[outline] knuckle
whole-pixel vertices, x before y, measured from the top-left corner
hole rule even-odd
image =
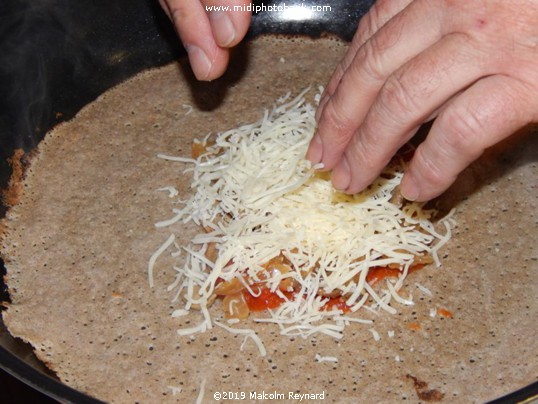
[[[347,153],[352,161],[354,161],[369,172],[374,172],[381,169],[387,163],[390,157],[385,160],[380,156],[379,143],[374,135],[371,135],[372,131],[361,130],[355,134],[348,148]]]
[[[380,16],[388,14],[392,10],[393,6],[394,0],[377,0],[375,4],[375,8],[377,13],[378,19],[379,20],[381,20]]]
[[[477,113],[470,108],[464,110],[459,108],[448,108],[440,118],[440,124],[444,129],[445,134],[444,139],[445,146],[451,153],[458,154],[468,149],[474,148],[478,138],[485,130],[482,121]]]
[[[352,132],[354,128],[353,120],[346,114],[344,109],[338,107],[334,99],[330,99],[323,111],[320,123],[323,128],[333,128],[331,132],[336,134],[335,138],[334,140],[347,142],[349,132]]]
[[[434,188],[436,189],[443,186],[446,182],[446,170],[442,167],[441,160],[430,153],[427,153],[424,147],[418,147],[413,158],[414,170],[420,172],[419,176],[426,184],[430,188]]]
[[[173,21],[178,25],[182,23],[190,18],[192,14],[190,8],[183,3],[179,2],[170,2],[169,5],[170,14]]]
[[[394,122],[401,125],[406,124],[410,117],[410,113],[415,110],[417,110],[417,101],[413,91],[405,81],[392,75],[385,83],[378,96],[378,104],[383,114],[383,118]]]
[[[394,6],[394,0],[377,0],[371,8],[368,14],[369,18],[370,35],[374,33],[382,27],[387,19],[395,13],[393,12]]]
[[[387,17],[392,14],[391,11],[394,0],[377,0],[360,21],[357,32],[357,37],[356,39],[364,41],[373,36],[384,24]]]
[[[352,74],[358,77],[365,75],[375,82],[380,82],[384,81],[385,77],[382,66],[383,66],[382,58],[380,53],[380,49],[378,45],[375,36],[364,43],[358,51],[353,63],[350,67],[352,70]]]
[[[369,12],[363,16],[360,21],[357,29],[353,37],[352,44],[353,45],[357,44],[358,46],[371,36],[372,31],[371,26],[371,19],[370,12]]]
[[[337,87],[340,82],[346,71],[346,65],[345,67],[346,60],[344,59],[338,63],[332,76],[325,90],[329,95],[333,95],[336,90]]]

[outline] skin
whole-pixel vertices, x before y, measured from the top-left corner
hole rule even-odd
[[[251,20],[251,13],[247,11],[236,11],[208,10],[206,9],[213,6],[229,6],[233,10],[233,6],[244,6],[246,2],[242,0],[159,0],[162,7],[172,21],[183,44],[188,53],[190,64],[197,79],[208,81],[216,79],[224,73],[229,60],[229,49],[238,44],[246,34]]]
[[[332,181],[335,188],[350,193],[361,191],[374,180],[398,149],[414,135],[421,124],[436,118],[426,139],[417,149],[402,180],[401,191],[405,199],[425,201],[440,195],[454,182],[458,174],[489,147],[507,137],[527,124],[538,120],[538,0],[378,0],[361,21],[349,50],[334,72],[323,94],[317,112],[318,129],[308,149],[307,158],[314,163],[323,163],[325,170],[332,170]],[[203,5],[217,3],[209,0],[160,0],[171,16],[187,49],[193,46],[203,49],[212,65],[202,64],[194,51],[188,51],[194,72],[199,79],[211,80],[223,73],[228,59],[227,49],[240,41],[248,28],[250,16],[247,12],[229,12],[228,16],[235,30],[232,40],[211,16],[206,15]],[[241,1],[222,0],[218,4],[245,4]]]

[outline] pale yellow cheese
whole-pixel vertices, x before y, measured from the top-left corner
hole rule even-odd
[[[210,328],[212,321],[206,306],[219,278],[229,280],[241,274],[248,274],[250,279],[257,280],[263,264],[282,253],[296,269],[289,274],[299,286],[294,299],[287,299],[278,309],[270,311],[270,316],[255,320],[261,322],[272,322],[279,326],[282,334],[308,336],[320,332],[340,339],[347,323],[339,310],[324,311],[323,307],[328,299],[320,296],[319,291],[340,291],[346,298],[346,303],[355,312],[363,308],[396,312],[391,302],[409,305],[413,302],[398,295],[415,255],[432,255],[436,264],[441,265],[437,251],[450,238],[452,221],[444,220],[445,233],[441,234],[430,220],[434,212],[423,208],[421,203],[407,203],[403,209],[389,202],[403,175],[404,161],[393,163],[368,189],[355,195],[346,195],[335,191],[326,175],[317,175],[316,170],[304,156],[315,130],[315,106],[305,101],[305,91],[289,102],[289,95],[282,97],[274,108],[266,111],[260,121],[218,134],[205,153],[197,159],[160,155],[164,159],[192,164],[192,197],[186,201],[175,201],[172,218],[157,223],[157,227],[168,227],[173,231],[180,232],[179,223],[192,221],[211,231],[200,232],[184,250],[187,257],[184,265],[176,268],[178,276],[174,285],[186,296],[185,310],[196,304],[202,307],[205,322],[189,331],[203,331]],[[370,267],[396,265],[402,269],[402,276],[395,283],[389,282],[386,289],[375,292],[365,279]],[[218,259],[213,263],[204,256],[209,242],[217,243]],[[277,273],[262,281],[275,292],[283,277]],[[253,295],[253,290],[245,284]]]

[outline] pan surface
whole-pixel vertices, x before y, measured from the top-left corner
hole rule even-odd
[[[112,86],[145,69],[169,63],[184,54],[172,26],[155,0],[127,0],[82,2],[70,0],[6,0],[0,7],[0,48],[2,60],[0,67],[0,87],[3,95],[0,99],[0,188],[4,190],[12,173],[8,160],[15,149],[22,148],[27,152],[35,148],[46,132],[58,123],[71,119],[77,111]],[[332,17],[319,13],[297,19],[284,19],[282,14],[262,12],[255,15],[248,36],[252,37],[268,32],[318,36],[325,32],[331,32],[347,40],[351,39],[358,21],[374,1],[369,0],[353,1],[340,1]],[[92,399],[84,396],[61,383],[35,358],[30,347],[9,335],[0,318],[0,367],[48,395],[64,402],[84,402]],[[2,280],[2,301],[9,302],[10,298]],[[0,216],[5,215],[5,206],[0,204]],[[4,262],[0,259],[1,271],[5,274]],[[303,1],[305,5],[316,4],[316,1]]]
[[[40,388],[46,390],[50,394],[60,399],[70,401],[79,402],[88,398],[83,398],[78,392],[71,390],[56,382],[51,378],[43,373],[39,371],[36,372],[33,368],[39,368],[38,362],[33,359],[29,356],[27,351],[22,348],[3,330],[2,338],[6,341],[3,345],[5,349],[1,352],[3,356],[2,358],[3,366],[13,373],[21,375],[24,375],[25,381],[26,380]],[[127,67],[123,66],[118,70],[122,70],[115,79],[110,78],[109,72],[101,75],[97,74],[95,75],[99,78],[95,81],[100,82],[101,90],[97,89],[90,85],[88,92],[91,93],[88,97],[89,99],[82,101],[78,101],[84,103],[96,95],[108,86],[109,86],[115,82],[114,80],[119,80],[132,74],[138,69],[142,69],[149,66],[143,64],[149,62],[145,61],[143,56],[138,55],[141,65],[136,68],[131,66],[136,63],[132,61],[136,59],[133,55],[133,59],[127,63]],[[490,192],[497,192],[495,191],[491,191],[492,187],[495,188],[499,186],[505,185],[506,184],[501,182],[500,184],[495,183],[495,178],[492,178],[485,175],[480,166],[475,166],[474,171],[470,177],[466,177],[471,183],[463,181],[460,185],[460,187],[463,187],[463,191],[459,190],[465,194],[466,192],[470,192],[468,188],[476,186],[477,184],[483,187],[481,192],[485,193]],[[535,368],[531,367],[536,364],[536,346],[532,344],[532,340],[528,345],[527,350],[520,351],[529,358],[529,362],[527,365],[527,369],[530,373],[529,377],[523,377],[519,380],[524,380],[523,384],[524,383],[532,382],[535,378],[533,380],[532,372],[534,372],[534,378],[535,376]],[[530,271],[536,270],[536,258],[534,254],[534,262],[533,259],[533,254],[537,253],[533,249],[532,245],[526,244],[524,240],[517,239],[517,244],[522,248],[521,252],[529,251],[528,255],[529,261],[525,270]],[[174,51],[170,50],[171,48],[165,46],[166,51],[162,51],[160,46],[155,46],[159,50],[156,57],[157,61],[152,60],[150,66],[158,65],[166,62],[172,59],[175,55]],[[481,290],[479,286],[482,282],[486,282],[487,279],[478,278],[474,278],[475,274],[474,275],[470,274],[473,270],[469,269],[465,272],[466,282],[476,282],[476,286],[479,291],[478,293],[494,294],[500,291],[494,288],[490,289]],[[502,246],[496,245],[495,246],[495,242],[491,245],[484,244],[484,251],[493,256],[483,260],[482,264],[487,263],[493,261],[494,263],[497,258],[501,260],[504,258],[502,256],[498,256],[498,251],[496,249],[500,250]],[[319,21],[314,21],[311,26],[313,34],[318,34],[324,31],[328,31],[327,26],[327,22]],[[268,29],[273,28],[276,23],[274,20],[274,16],[270,16],[265,22],[261,22],[260,25],[263,29]],[[523,154],[523,158],[521,152],[516,150],[520,150],[516,146],[512,146],[512,151],[516,154],[513,154],[517,156],[516,160],[523,159],[523,161],[527,161],[532,158]],[[526,145],[527,151],[531,151],[530,156],[532,156],[532,151],[536,151],[536,143],[528,140],[530,138],[525,138],[524,142],[528,142],[522,144]],[[527,207],[529,209],[522,213],[525,213],[536,214],[536,200],[533,201],[531,200]],[[28,149],[33,145],[30,144],[40,137],[35,135],[35,129],[31,137],[29,137],[28,143],[24,143],[24,139],[22,146]],[[304,25],[307,23],[301,23],[296,26],[288,27],[291,31],[291,32],[295,32],[295,30],[306,30],[308,33],[308,25]],[[494,205],[492,208],[490,205],[489,209],[482,212],[483,215],[494,214],[496,213],[495,207],[496,207],[503,211],[504,207]],[[507,173],[502,168],[498,168],[499,172],[498,179],[500,181],[509,181],[506,179]],[[536,318],[536,306],[530,305],[530,310],[527,314],[530,319]],[[530,286],[531,297],[533,295],[532,291],[536,292],[536,282],[533,283],[533,279],[527,279],[528,283]],[[508,227],[508,222],[499,220],[497,224],[498,227],[497,230],[504,230],[503,225]],[[505,277],[511,278],[514,272],[508,271],[506,273],[502,272],[503,274],[499,280],[504,281]],[[474,357],[472,358],[468,358],[469,363],[476,363],[480,362],[484,358],[480,357]],[[489,226],[484,226],[486,230],[483,234],[488,234],[491,236],[492,231],[494,234],[495,229],[488,225]],[[155,34],[157,32],[159,33],[155,36],[163,43],[170,43],[163,40],[161,36],[160,31],[151,31]],[[477,334],[473,336],[477,339],[477,343],[480,344],[484,341],[489,341],[486,339],[478,338],[481,335]],[[517,383],[509,385],[512,386],[507,390],[500,389],[501,394],[517,387]],[[516,206],[520,203],[524,203],[517,200],[510,200],[510,202],[519,202],[511,207],[515,210],[522,209]],[[480,313],[487,317],[492,315],[487,311],[488,307],[486,307],[484,311]],[[515,162],[509,159],[515,157],[505,156],[503,157],[506,160],[507,164]],[[72,113],[76,112],[76,107],[72,103],[68,102],[71,109]],[[266,100],[271,100],[280,95],[276,93],[271,95],[273,98],[267,96]],[[148,7],[146,3],[140,3],[141,8],[147,11],[151,9],[146,9],[143,7]],[[478,226],[469,219],[468,227]],[[49,118],[48,126],[52,125],[56,120]],[[229,125],[234,126],[237,122],[233,120],[227,122]],[[465,307],[458,311],[461,315],[466,313]],[[51,111],[55,111],[57,112],[62,111],[53,107],[49,107]],[[340,32],[344,37],[349,38],[349,32],[345,33]],[[143,30],[141,31],[135,31],[140,35],[135,39],[138,39],[143,36],[140,32],[144,32]],[[102,71],[106,68],[102,66],[97,69],[96,68],[97,72]],[[223,129],[222,127],[214,126],[213,130]],[[449,205],[456,203],[453,201],[447,201],[446,203]],[[150,19],[151,24],[147,24],[151,27],[154,22],[154,19]],[[458,282],[456,278],[451,278],[450,281],[453,282]],[[129,52],[126,52],[125,58],[129,59]],[[468,337],[466,337],[462,339],[463,343],[468,340]],[[514,287],[522,285],[515,283],[511,285]],[[467,364],[460,364],[460,366],[473,366],[466,363]],[[442,282],[438,285],[442,290],[443,286]],[[493,350],[487,350],[488,354],[492,354]],[[22,360],[26,363],[21,364],[21,358],[27,358]],[[11,138],[11,144],[17,143]],[[521,165],[528,170],[527,165],[523,164]],[[487,181],[493,181],[493,185],[487,183]],[[488,248],[489,247],[493,248],[493,252],[489,251]],[[455,254],[451,253],[450,257],[453,255],[458,256],[457,251]],[[522,223],[516,222],[515,225],[516,227]],[[256,113],[258,110],[252,111],[251,109],[250,113]],[[504,237],[501,241],[497,241],[497,243],[503,243]],[[27,368],[26,364],[30,365],[32,369]],[[107,78],[108,82],[104,83],[101,81],[107,81],[103,78]],[[65,117],[69,117],[69,113],[67,111]],[[253,36],[256,32],[256,27],[253,31]],[[533,234],[529,234],[531,240],[532,240]],[[167,55],[164,56],[159,52],[163,52]],[[488,295],[488,299],[492,299],[492,296]],[[494,396],[489,396],[489,399],[494,398]],[[278,88],[283,91],[286,88]],[[466,264],[472,266],[468,261]],[[506,299],[507,298],[512,295],[506,295]],[[299,349],[296,342],[295,347]],[[482,160],[481,164],[488,164],[483,162]],[[508,243],[507,247],[510,247],[510,243]],[[465,255],[460,254],[460,258]],[[498,264],[493,266],[498,268]],[[515,289],[510,292],[515,293]],[[503,315],[507,315],[509,313],[503,313]],[[110,71],[114,70],[111,66]],[[404,383],[406,382],[399,381],[399,383]],[[239,116],[236,111],[236,117]],[[518,172],[517,171],[518,175],[523,173]],[[472,194],[469,198],[472,200]],[[478,272],[482,269],[478,269],[476,271]],[[21,146],[21,144],[19,143],[16,145]],[[442,388],[442,386],[433,386],[438,387]],[[210,91],[206,93],[212,94]],[[534,185],[534,191],[536,188],[534,183]],[[512,222],[511,226],[515,226]],[[503,354],[499,351],[499,355]],[[410,396],[411,400],[414,396]],[[225,120],[220,121],[225,123]],[[517,175],[513,174],[514,178]],[[523,212],[518,212],[519,215]],[[461,338],[461,333],[458,337]],[[200,387],[197,384],[196,388]],[[536,235],[534,232],[534,237],[534,239]],[[447,282],[449,281],[446,279],[444,280]],[[481,184],[484,182],[486,185]],[[511,257],[505,258],[506,260]],[[501,316],[501,319],[505,318]],[[491,324],[495,324],[493,321]],[[371,344],[371,341],[367,342]],[[303,349],[307,349],[304,346]],[[506,379],[506,375],[503,377]],[[461,197],[462,193],[459,194]],[[522,303],[521,299],[519,302]],[[476,257],[471,257],[474,259]],[[518,341],[521,343],[523,341]],[[445,297],[448,299],[448,296]],[[471,344],[471,342],[467,343]]]

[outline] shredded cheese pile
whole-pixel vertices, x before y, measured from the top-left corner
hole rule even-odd
[[[341,339],[344,327],[352,322],[372,323],[352,315],[345,315],[337,309],[322,310],[328,298],[322,296],[339,290],[354,313],[362,307],[371,310],[382,309],[395,314],[392,299],[402,304],[413,304],[412,300],[401,297],[398,293],[416,256],[430,255],[439,266],[438,250],[449,240],[451,233],[451,218],[443,218],[444,234],[439,233],[430,219],[435,212],[424,209],[421,203],[407,203],[402,209],[389,201],[402,178],[404,161],[393,163],[367,190],[352,196],[336,192],[326,176],[320,175],[304,156],[315,129],[315,106],[304,101],[307,90],[289,102],[289,95],[282,97],[271,111],[266,111],[261,121],[217,134],[211,141],[203,140],[207,151],[196,159],[162,155],[158,157],[191,164],[193,196],[187,201],[179,201],[171,191],[170,197],[182,207],[173,209],[174,217],[158,223],[156,227],[170,227],[173,233],[151,258],[149,267],[150,285],[153,285],[153,267],[159,255],[175,243],[174,233],[181,233],[181,223],[192,221],[204,228],[188,246],[175,246],[186,253],[184,264],[175,267],[177,280],[168,289],[177,289],[176,300],[181,296],[185,303],[184,309],[201,308],[203,322],[194,328],[180,331],[181,335],[210,329],[214,323],[207,308],[218,279],[230,280],[237,277],[245,283],[245,287],[255,293],[241,275],[248,274],[249,279],[262,282],[286,301],[280,307],[253,321],[278,324],[282,334],[306,337],[319,332]],[[401,267],[400,279],[386,281],[386,289],[374,289],[365,281],[369,268],[390,266]],[[284,255],[296,270],[283,274],[277,271],[267,278],[259,279],[264,264],[280,254]],[[291,276],[299,286],[292,300],[278,289],[280,281]],[[219,257],[213,263],[205,255],[209,243],[216,243]]]

